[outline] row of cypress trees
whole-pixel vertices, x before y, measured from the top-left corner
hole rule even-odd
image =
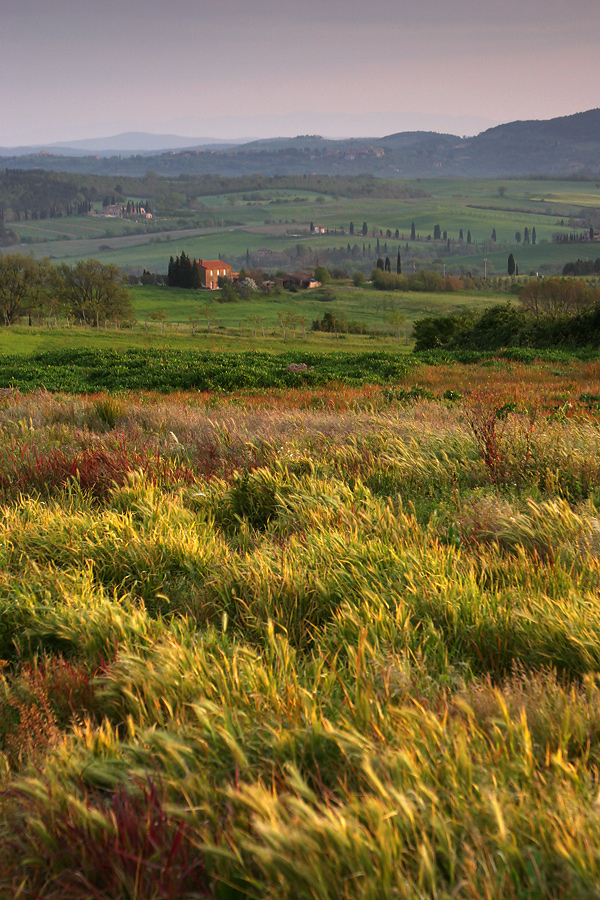
[[[202,286],[200,268],[198,262],[190,259],[182,250],[182,254],[174,259],[172,255],[169,262],[167,280],[168,286],[192,289],[197,289]]]

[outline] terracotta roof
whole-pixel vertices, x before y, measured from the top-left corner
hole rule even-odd
[[[221,260],[205,260],[199,259],[198,262],[199,266],[216,268],[224,266],[230,266],[229,264]]]

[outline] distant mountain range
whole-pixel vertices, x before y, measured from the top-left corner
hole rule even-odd
[[[254,174],[277,175],[317,174],[336,175],[370,174],[394,178],[439,177],[501,177],[535,175],[600,177],[600,108],[548,120],[517,121],[490,128],[471,138],[426,131],[408,131],[376,138],[328,139],[315,135],[268,139],[241,143],[134,132],[106,138],[27,148],[0,148],[0,167],[98,174],[141,176],[150,170],[165,175],[217,173],[226,176]]]
[[[244,140],[225,140],[214,138],[192,138],[169,134],[154,134],[143,132],[126,132],[114,136],[16,147],[0,147],[0,157],[7,157],[44,154],[76,157],[90,155],[106,157],[156,154],[171,150],[182,150],[190,147],[196,149],[223,149],[244,143]]]

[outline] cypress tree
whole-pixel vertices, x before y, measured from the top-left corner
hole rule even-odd
[[[510,253],[508,258],[508,262],[507,267],[508,275],[512,277],[515,273],[515,261],[514,257],[512,253]]]
[[[194,260],[192,264],[192,270],[191,285],[193,289],[198,289],[202,286],[201,277],[200,267],[198,261]]]
[[[401,274],[402,269],[401,264],[401,258],[400,251],[398,248],[397,259],[396,268],[396,272],[397,274]]]

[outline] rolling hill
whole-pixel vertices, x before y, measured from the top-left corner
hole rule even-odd
[[[152,154],[150,135],[136,136],[141,148],[134,153],[134,141],[129,143],[129,154],[108,155],[109,139],[81,142],[74,156],[67,156],[64,147],[41,151],[34,148],[22,155],[16,153],[0,155],[0,167],[97,174],[143,176],[148,170],[164,175],[217,173],[233,177],[247,174],[290,175],[314,174],[343,175],[371,174],[388,178],[549,176],[574,175],[596,177],[600,176],[600,108],[548,120],[517,121],[493,127],[473,137],[463,138],[454,135],[423,131],[404,132],[371,138],[333,140],[314,135],[260,140],[234,146],[186,146]]]

